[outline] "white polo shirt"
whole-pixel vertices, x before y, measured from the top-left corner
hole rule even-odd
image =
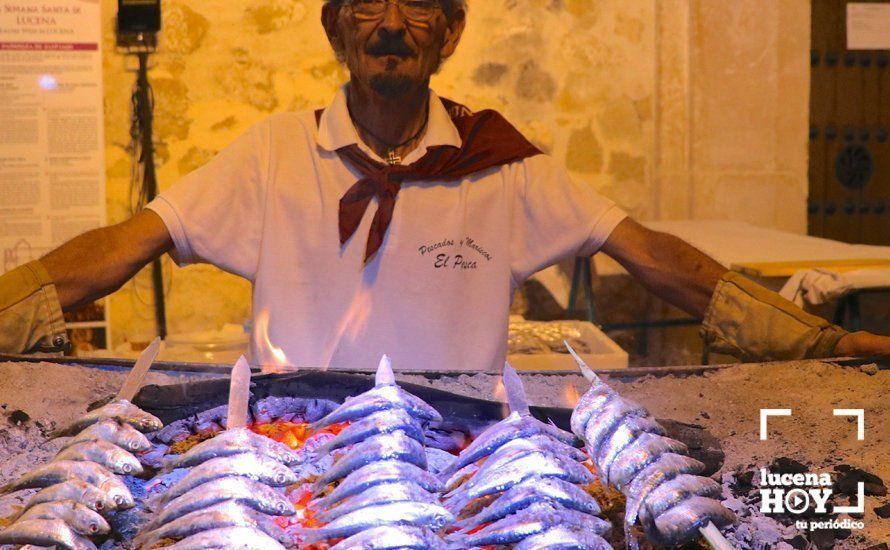
[[[509,305],[516,286],[537,271],[566,257],[594,254],[627,214],[587,185],[576,184],[550,156],[541,155],[481,172],[457,181],[405,182],[397,198],[393,218],[381,249],[365,267],[362,259],[376,202],[372,201],[356,233],[341,249],[338,230],[338,200],[358,179],[358,173],[339,159],[335,149],[356,143],[376,160],[380,158],[361,142],[347,112],[345,87],[340,89],[317,125],[313,112],[275,114],[254,126],[204,166],[183,178],[148,206],[163,219],[176,245],[172,255],[179,265],[208,262],[253,282],[253,318],[268,311],[270,339],[295,367],[374,368],[384,352],[392,357],[394,369],[431,369],[500,370],[506,354]],[[419,159],[429,147],[441,145],[461,146],[461,139],[440,99],[431,93],[428,129],[420,145],[402,161],[407,164]],[[268,355],[253,344],[252,359],[257,364]]]

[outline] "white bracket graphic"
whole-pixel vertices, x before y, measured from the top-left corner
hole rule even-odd
[[[834,409],[833,412],[834,416],[853,416],[857,417],[857,438],[860,442],[864,440],[864,409]]]
[[[864,513],[865,492],[864,488],[865,482],[857,482],[857,506],[834,506],[833,511],[836,513],[859,514]]]
[[[792,416],[792,409],[760,409],[760,440],[764,441],[768,439],[768,417],[773,416]]]

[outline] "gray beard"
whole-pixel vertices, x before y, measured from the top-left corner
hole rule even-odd
[[[402,97],[410,91],[414,84],[412,80],[406,76],[397,76],[379,75],[371,78],[370,82],[370,86],[373,91],[384,98],[391,99],[397,99]]]

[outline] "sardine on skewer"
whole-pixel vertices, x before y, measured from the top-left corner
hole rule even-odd
[[[395,432],[402,432],[422,445],[424,441],[424,434],[418,421],[407,412],[402,409],[390,409],[372,413],[368,416],[352,423],[319,449],[317,454],[326,454],[338,449],[361,442],[373,436]]]
[[[501,468],[490,471],[490,474],[483,476],[474,476],[469,482],[447,497],[445,506],[454,513],[458,514],[473,500],[505,491],[518,484],[530,479],[544,479],[554,477],[576,484],[585,484],[593,482],[593,475],[582,465],[574,461],[538,453],[526,455],[506,464]]]
[[[156,417],[142,410],[126,400],[114,401],[87,413],[66,427],[55,430],[47,434],[51,440],[59,437],[75,435],[90,426],[106,419],[114,419],[132,426],[142,432],[150,432],[160,430],[163,426],[162,422]]]
[[[343,404],[329,414],[312,425],[313,429],[319,429],[334,424],[354,421],[365,417],[375,412],[394,409],[401,409],[420,421],[429,422],[442,422],[442,417],[436,410],[419,398],[402,389],[396,384],[389,358],[385,355],[379,364],[374,388],[357,396],[346,399]]]
[[[665,512],[687,499],[694,496],[716,499],[720,497],[722,492],[722,486],[711,478],[687,474],[682,474],[661,484],[650,493],[640,511],[640,520],[645,523],[654,518],[660,516]]]
[[[174,455],[166,460],[164,466],[165,470],[193,467],[212,459],[248,453],[255,453],[263,455],[275,460],[287,466],[295,466],[302,462],[300,455],[284,444],[255,433],[245,428],[226,430],[207,440],[196,445],[181,455]]]
[[[303,545],[326,540],[349,537],[371,528],[387,525],[408,525],[418,527],[427,527],[436,531],[454,520],[453,515],[437,503],[403,502],[397,502],[362,508],[341,516],[320,528],[314,529],[306,529],[301,532]]]
[[[594,482],[593,474],[583,465],[570,459],[542,452],[533,452],[527,454],[523,454],[492,469],[481,471],[451,493],[445,496],[446,505],[454,512],[462,510],[464,505],[472,500],[504,491],[527,479],[534,478],[544,479],[553,477],[580,485]]]
[[[540,502],[486,526],[471,534],[456,535],[453,540],[463,548],[471,548],[495,545],[505,545],[518,543],[534,535],[544,532],[557,525],[572,526],[600,536],[607,536],[611,531],[611,525],[606,521],[598,517],[573,510],[569,510],[546,502]]]
[[[375,549],[382,548],[444,548],[444,542],[433,532],[454,520],[453,515],[439,503],[436,492],[441,489],[441,483],[428,472],[423,424],[431,420],[442,420],[437,412],[417,397],[403,391],[396,383],[388,358],[384,356],[376,375],[375,388],[350,399],[314,425],[321,426],[347,421],[351,423],[317,451],[321,455],[334,454],[334,462],[313,485],[314,494],[318,495],[336,485],[327,496],[310,502],[310,508],[316,511],[315,518],[324,523],[320,528],[299,530],[298,537],[302,545],[343,538],[335,548]]]
[[[137,458],[129,452],[109,442],[102,440],[86,441],[67,447],[58,453],[52,460],[57,461],[86,461],[95,463],[107,468],[110,472],[121,475],[138,475],[143,473],[143,467]]]
[[[599,514],[601,510],[595,499],[586,491],[579,486],[557,478],[542,478],[532,477],[511,487],[480,511],[475,514],[454,523],[454,527],[462,531],[468,531],[480,525],[494,522],[538,502],[545,502],[557,504],[565,508],[593,515]]]
[[[134,545],[138,548],[148,548],[152,544],[163,539],[179,539],[188,537],[198,533],[224,527],[248,527],[260,530],[269,536],[283,543],[293,540],[270,518],[234,502],[224,502],[219,504],[187,514],[147,532],[143,532],[134,539]]]
[[[19,545],[29,544],[44,547],[53,547],[65,550],[96,550],[96,546],[88,539],[79,535],[70,528],[63,519],[34,519],[30,520],[17,522],[0,531],[0,545],[12,544]]]
[[[514,550],[613,550],[613,548],[604,538],[597,534],[580,527],[565,525],[557,525],[531,536],[514,546]]]
[[[84,442],[101,440],[106,441],[132,453],[151,451],[152,445],[145,435],[128,424],[120,422],[112,418],[106,418],[87,427],[66,441],[60,450]]]
[[[422,445],[402,432],[394,432],[387,434],[377,435],[355,445],[315,482],[314,488],[316,496],[328,485],[345,477],[354,471],[373,462],[393,460],[409,463],[424,469],[427,467],[427,458]]]
[[[22,511],[26,511],[31,507],[42,503],[69,500],[77,502],[100,514],[112,510],[117,506],[110,496],[97,487],[79,479],[74,478],[42,489],[30,498]]]
[[[446,550],[446,545],[442,539],[427,527],[417,527],[406,525],[395,526],[389,525],[371,528],[343,540],[332,546],[329,550]]]
[[[503,446],[517,439],[530,439],[536,437],[554,440],[568,446],[575,446],[576,438],[572,433],[563,431],[552,424],[542,422],[531,415],[527,397],[518,374],[509,364],[505,364],[503,377],[510,413],[507,417],[486,429],[476,437],[472,443],[464,449],[456,459],[445,467],[440,473],[446,479],[458,471],[491,455]]]
[[[599,504],[582,486],[594,482],[594,476],[585,464],[588,455],[574,446],[577,440],[574,435],[533,418],[519,374],[507,364],[504,369],[503,380],[510,412],[507,418],[484,431],[445,472],[458,468],[446,481],[450,491],[444,498],[447,508],[460,518],[453,526],[458,529],[447,536],[451,548],[470,548],[507,545],[512,547],[565,549],[584,548],[610,548],[601,536],[607,534],[611,528],[608,522],[595,516],[600,512]],[[554,531],[558,526],[566,531]]]
[[[611,464],[605,464],[598,466],[604,468],[607,473],[605,477],[609,479],[610,483],[622,491],[644,468],[661,456],[667,453],[684,454],[688,451],[686,445],[676,440],[666,437],[653,434],[644,433],[624,448],[616,457]]]
[[[523,416],[513,411],[508,417],[485,430],[450,464],[443,469],[440,475],[449,476],[458,470],[466,466],[490,455],[496,450],[508,442],[517,439],[543,434],[569,445],[574,444],[575,436],[550,424],[546,424],[531,416]]]
[[[102,466],[91,462],[61,460],[48,463],[33,470],[15,481],[0,487],[0,494],[5,494],[29,488],[41,488],[48,487],[74,479],[79,479],[95,486],[108,495],[118,509],[132,508],[135,504],[131,493],[124,483]]]
[[[476,463],[472,463],[460,469],[447,478],[444,489],[451,491],[461,484],[465,480],[474,475],[483,473],[483,469],[497,468],[505,460],[509,460],[515,457],[518,453],[539,452],[547,452],[553,455],[562,456],[581,462],[588,459],[587,455],[580,449],[567,444],[546,434],[537,434],[530,436],[511,440],[501,446],[486,458],[481,467]]]
[[[222,527],[201,532],[185,538],[169,546],[165,546],[163,550],[283,550],[284,546],[279,542],[262,531],[256,528],[239,526],[241,527]]]
[[[637,404],[616,396],[615,398],[606,403],[601,411],[596,413],[596,422],[589,421],[583,434],[583,438],[589,455],[595,458],[605,439],[610,436],[627,421],[639,421],[640,417],[648,416],[646,409]]]
[[[147,526],[147,530],[165,524],[189,513],[210,507],[223,502],[231,501],[264,514],[276,516],[293,516],[296,512],[294,506],[281,491],[245,477],[234,476],[216,479],[203,484],[188,492],[168,502]]]
[[[96,512],[75,501],[69,500],[42,503],[31,507],[20,516],[17,521],[23,521],[43,519],[61,519],[77,533],[83,536],[90,536],[106,534],[110,531],[110,527],[106,520]]]
[[[437,478],[425,470],[413,464],[394,460],[384,460],[371,463],[352,472],[345,479],[326,496],[310,501],[309,507],[315,510],[322,510],[329,509],[345,499],[363,492],[375,486],[388,483],[409,482],[416,484],[428,491],[435,493],[442,491],[442,486]]]
[[[297,483],[298,477],[291,470],[279,462],[263,455],[248,453],[211,459],[192,468],[187,474],[158,497],[156,504],[165,505],[170,501],[194,489],[199,486],[219,478],[234,476],[246,477],[273,487],[283,487]]]
[[[599,447],[593,461],[595,465],[601,464],[606,465],[611,465],[622,451],[630,444],[635,441],[643,434],[664,435],[664,430],[652,417],[632,417],[619,424]],[[610,484],[609,471],[598,471],[604,483]]]
[[[366,507],[399,502],[414,502],[428,504],[438,503],[437,495],[426,490],[422,487],[414,483],[406,481],[400,481],[391,483],[376,485],[360,493],[341,501],[336,505],[315,514],[315,518],[322,522],[328,523],[344,515]]]
[[[504,468],[510,467],[512,463],[534,454],[541,460],[548,460],[557,464],[563,469],[570,473],[573,479],[584,480],[585,484],[594,480],[588,469],[577,461],[551,448],[543,447],[507,446],[505,445],[488,457],[483,464],[476,469],[472,476],[465,482],[458,484],[456,488],[447,493],[445,498],[448,498],[472,488],[488,479],[492,475],[498,476],[502,474]],[[524,463],[533,464],[529,459]],[[541,477],[549,477],[542,474]]]
[[[683,474],[700,474],[704,469],[704,464],[687,456],[670,453],[665,453],[640,472],[634,479],[623,491],[628,500],[625,515],[625,519],[628,525],[633,525],[637,522],[639,511],[652,491],[663,483]]]
[[[687,449],[682,443],[664,436],[664,431],[642,406],[624,399],[602,381],[567,345],[582,372],[592,383],[590,390],[580,399],[572,415],[571,424],[574,433],[583,439],[588,452],[603,480],[615,486],[626,495],[625,531],[631,548],[637,548],[637,543],[629,529],[641,519],[650,540],[667,541],[672,545],[684,544],[699,537],[702,529],[710,524],[720,528],[734,522],[736,517],[713,497],[720,495],[712,483],[699,476],[705,465],[685,455]]]
[[[700,530],[710,523],[717,525],[727,525],[735,522],[735,515],[714,498],[699,496],[691,496],[649,521],[643,521],[647,538],[657,544],[668,546],[675,546],[699,537]]]

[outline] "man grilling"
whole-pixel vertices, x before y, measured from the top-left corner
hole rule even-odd
[[[270,314],[270,340],[282,348],[293,366],[371,366],[385,352],[402,368],[489,370],[499,368],[505,356],[509,305],[514,289],[535,272],[562,259],[605,251],[658,296],[705,320],[701,333],[712,349],[755,360],[890,353],[890,338],[864,333],[850,334],[801,310],[725,268],[677,238],[645,229],[609,200],[570,180],[565,169],[534,147],[500,115],[491,111],[474,112],[429,90],[430,77],[456,49],[465,26],[465,0],[327,0],[321,20],[336,55],[349,68],[350,78],[323,111],[277,114],[257,124],[205,166],[185,177],[131,220],[82,235],[42,258],[5,275],[0,282],[0,349],[22,352],[61,347],[66,343],[62,313],[113,292],[149,262],[168,251],[180,265],[205,261],[253,282],[253,312]]]

